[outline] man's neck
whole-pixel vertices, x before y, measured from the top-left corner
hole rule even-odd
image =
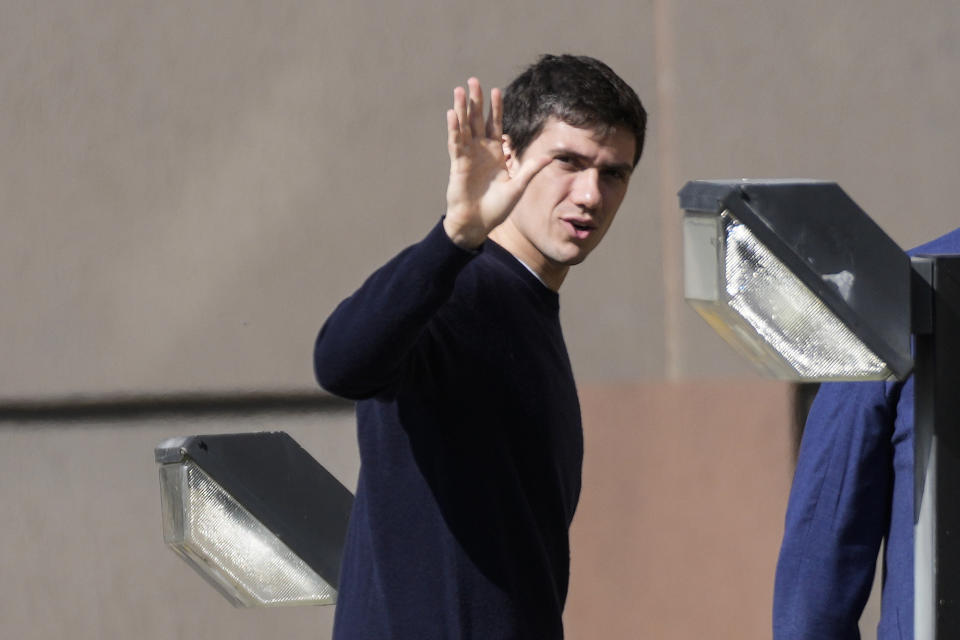
[[[557,292],[565,279],[569,266],[555,264],[548,260],[524,235],[520,233],[509,218],[490,232],[489,238],[505,249],[536,275],[547,288]]]

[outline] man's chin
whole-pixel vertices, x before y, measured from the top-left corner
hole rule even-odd
[[[578,250],[576,251],[569,251],[561,253],[555,257],[552,261],[559,266],[568,267],[578,265],[585,261],[590,251],[582,250]]]

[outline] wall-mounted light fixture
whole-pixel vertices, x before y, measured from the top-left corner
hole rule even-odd
[[[334,604],[336,597],[341,557],[353,495],[285,432],[177,437],[167,440],[155,448],[155,459],[160,465],[161,504],[164,542],[236,607]]]
[[[960,302],[960,256],[907,256],[835,183],[803,180],[723,180],[688,182],[679,193],[684,229],[685,297],[719,334],[757,365],[777,377],[792,380],[874,380],[915,374],[914,468],[915,502],[915,637],[919,640],[952,638],[960,627],[960,464]]]

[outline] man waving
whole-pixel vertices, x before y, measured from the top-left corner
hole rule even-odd
[[[646,114],[634,91],[605,64],[587,56],[544,56],[501,91],[491,90],[489,116],[484,120],[483,92],[475,77],[454,91],[453,108],[447,112],[448,147],[451,163],[446,214],[423,239],[386,263],[332,313],[317,338],[314,360],[318,382],[331,392],[357,401],[361,469],[344,557],[334,635],[338,640],[409,639],[557,640],[563,637],[562,616],[569,578],[569,528],[579,496],[583,442],[577,394],[559,322],[559,289],[570,266],[582,262],[607,232],[623,199],[643,146]]]

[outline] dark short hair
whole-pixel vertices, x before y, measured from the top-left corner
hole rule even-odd
[[[566,55],[543,55],[510,83],[504,91],[503,131],[509,136],[512,150],[519,157],[540,133],[548,118],[554,117],[573,126],[594,128],[604,134],[609,128],[626,126],[635,135],[636,145],[633,163],[637,163],[642,151],[645,136],[646,112],[634,90],[603,62],[591,57]]]

